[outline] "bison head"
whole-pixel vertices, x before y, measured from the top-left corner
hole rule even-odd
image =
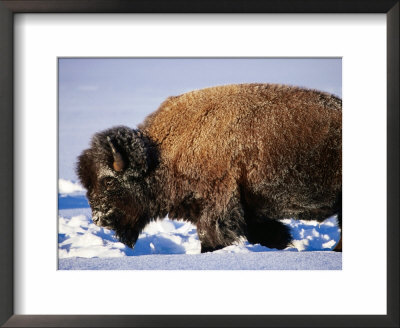
[[[77,174],[82,184],[87,190],[87,195],[92,211],[92,218],[95,225],[114,230],[118,239],[128,246],[133,247],[140,232],[150,217],[148,199],[148,184],[146,178],[154,167],[156,163],[154,150],[149,141],[138,131],[125,127],[116,127],[96,134],[92,139],[91,146],[79,156],[77,166]]]

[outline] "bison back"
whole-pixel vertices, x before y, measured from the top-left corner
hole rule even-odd
[[[157,111],[146,119],[141,128],[159,147],[162,163],[178,176],[184,177],[192,189],[214,189],[222,193],[227,189],[239,187],[243,189],[249,200],[268,199],[270,211],[281,212],[280,216],[293,215],[304,210],[305,203],[309,209],[331,205],[341,187],[341,100],[333,95],[312,90],[272,84],[243,84],[215,87],[191,92],[175,97],[168,98]]]

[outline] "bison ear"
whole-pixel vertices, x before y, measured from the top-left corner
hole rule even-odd
[[[107,136],[107,140],[110,147],[112,151],[113,159],[113,167],[115,171],[119,172],[124,170],[126,165],[124,160],[123,159],[121,154],[116,149],[111,140],[109,136]]]
[[[113,169],[118,172],[123,172],[135,178],[139,178],[147,173],[151,165],[150,160],[148,143],[140,131],[130,129],[126,127],[120,126],[121,127],[116,127],[104,132],[105,139],[108,145],[111,149],[113,156]]]

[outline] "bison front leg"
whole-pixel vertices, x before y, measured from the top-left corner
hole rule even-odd
[[[220,249],[233,244],[239,241],[241,237],[245,236],[245,224],[243,212],[241,205],[238,203],[233,206],[229,206],[227,210],[221,212],[217,212],[211,209],[204,211],[200,219],[197,224],[197,230],[201,245],[201,253],[210,252]]]

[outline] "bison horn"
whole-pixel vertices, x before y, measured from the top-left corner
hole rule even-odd
[[[123,170],[125,168],[125,164],[123,159],[120,153],[116,151],[115,147],[113,145],[109,136],[107,136],[107,140],[111,148],[114,160],[113,165],[114,170],[119,172]]]

